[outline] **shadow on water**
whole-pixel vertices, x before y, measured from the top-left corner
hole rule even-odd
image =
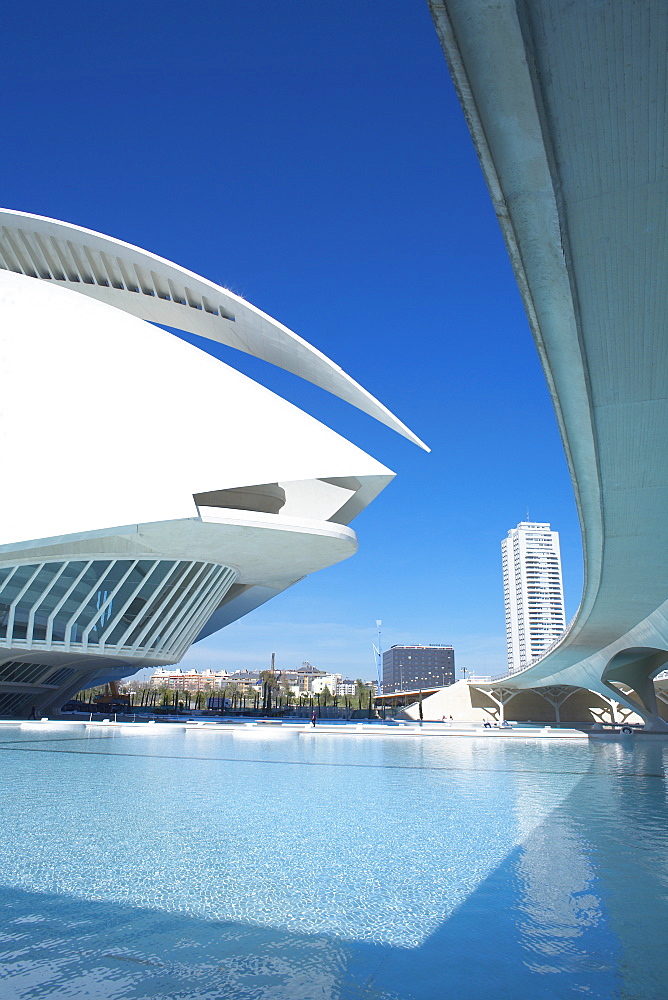
[[[668,958],[663,947],[668,921],[665,749],[662,744],[640,747],[611,746],[593,752],[612,772],[586,774],[570,793],[418,948],[401,948],[231,922],[209,921],[192,916],[70,896],[1,888],[3,919],[0,949],[4,980],[0,990],[4,1000],[27,1000],[89,997],[98,1000],[218,1000],[476,1000],[493,995],[516,1000],[559,1000],[572,994],[600,1000],[665,1000],[668,977]]]

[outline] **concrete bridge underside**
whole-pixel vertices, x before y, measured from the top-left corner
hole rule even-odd
[[[579,612],[562,641],[540,661],[500,682],[504,690],[569,685],[595,691],[638,710],[627,689],[636,693],[648,728],[667,728],[657,711],[653,679],[668,662],[668,389],[667,174],[668,7],[653,0],[580,2],[557,0],[430,0],[431,9],[488,183],[551,392],[574,485],[583,536],[585,583]]]

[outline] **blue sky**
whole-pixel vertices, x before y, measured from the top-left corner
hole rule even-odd
[[[135,243],[221,283],[283,322],[327,354],[380,399],[433,448],[429,456],[365,415],[288,374],[221,347],[218,355],[342,433],[398,473],[396,479],[355,522],[361,549],[353,559],[309,578],[243,620],[190,650],[189,666],[264,667],[275,650],[279,667],[310,661],[321,668],[371,678],[375,619],[383,619],[383,643],[453,643],[458,666],[494,674],[506,667],[499,541],[527,514],[560,530],[568,617],[576,611],[583,582],[580,535],[570,481],[549,396],[490,200],[425,2],[421,0],[346,0],[324,5],[305,0],[205,1],[193,5],[120,2],[109,8],[75,2],[15,5],[3,13],[4,155],[0,164],[3,206],[66,220]]]

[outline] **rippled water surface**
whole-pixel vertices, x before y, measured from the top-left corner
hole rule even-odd
[[[0,947],[2,1000],[45,998],[176,998],[242,1000],[475,1000],[492,995],[515,1000],[560,1000],[573,994],[598,1000],[664,1000],[668,995],[668,831],[666,799],[667,742],[631,738],[614,742],[507,741],[500,739],[372,737],[278,730],[170,731],[167,726],[124,730],[1,727]]]

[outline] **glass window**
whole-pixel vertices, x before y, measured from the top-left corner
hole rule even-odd
[[[207,608],[216,595],[221,595],[222,586],[227,591],[227,582],[229,578],[229,570],[208,564],[191,589],[187,600],[183,601],[181,607],[187,612],[182,611],[168,631],[163,631],[160,642],[174,652],[200,620],[203,610]],[[157,637],[153,649],[159,644]]]
[[[33,625],[32,639],[42,641],[46,640],[47,625],[49,616],[55,609],[86,565],[85,561],[73,561],[66,564],[60,576],[56,579],[48,593],[40,604],[35,613]]]
[[[0,569],[0,598],[2,593],[2,589],[5,583],[9,577],[14,571],[15,567],[11,566]]]
[[[6,582],[0,594],[0,637],[7,637],[7,626],[10,613],[11,605],[38,567],[34,565],[22,566],[18,567],[13,575]]]
[[[131,645],[136,642],[149,617],[156,617],[148,633],[141,639],[141,648],[149,648],[159,643],[161,634],[179,611],[193,581],[204,564],[199,562],[194,564],[183,563],[181,569],[170,578],[152,603],[152,608],[142,615],[140,622],[130,635],[127,644]],[[166,602],[164,607],[160,610],[162,602]]]
[[[20,715],[27,714],[27,706],[33,697],[33,694],[20,694],[2,693],[0,696],[0,714],[5,715],[15,714]]]
[[[153,560],[142,560],[134,566],[105,610],[95,623],[88,636],[88,643],[98,644],[104,635],[109,632],[119,620],[119,616],[123,617],[127,610],[126,606],[129,600],[145,579],[158,564]]]
[[[84,632],[104,606],[132,564],[132,560],[118,560],[111,565],[93,588],[85,605],[78,613],[75,620],[70,624],[70,642],[82,642]],[[107,606],[102,613],[102,623],[106,624],[112,613],[112,603]]]
[[[51,563],[43,566],[20,599],[16,606],[12,636],[13,639],[26,639],[29,616],[36,602],[38,602],[50,586],[63,564],[59,563]]]
[[[127,608],[123,609],[120,619],[116,622],[112,621],[112,630],[104,633],[103,637],[105,644],[114,645],[118,644],[133,623],[137,621],[137,626],[132,633],[139,633],[159,607],[161,601],[164,597],[164,590],[161,586],[167,575],[177,563],[173,561],[161,561],[153,572],[147,578],[145,583]],[[179,569],[172,575],[178,577]],[[122,605],[117,602],[117,606],[121,611]],[[125,639],[125,644],[129,645],[129,640]]]
[[[74,669],[68,668],[60,668],[46,677],[46,679],[42,682],[45,684],[56,686],[63,683],[63,682],[71,677],[74,673]]]
[[[37,683],[41,677],[49,668],[42,664],[36,664],[26,663],[19,661],[9,661],[0,665],[0,681],[7,683]]]
[[[94,589],[97,594],[98,584],[110,566],[110,560],[99,560],[94,562],[89,566],[57,612],[53,622],[53,641],[66,641],[69,637],[69,621],[77,612],[82,603],[90,596]]]

